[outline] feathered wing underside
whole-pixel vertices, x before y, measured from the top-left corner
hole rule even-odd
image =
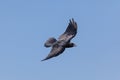
[[[63,34],[59,37],[59,40],[65,40],[66,42],[69,41],[76,35],[77,31],[77,24],[74,20],[73,18],[72,21],[71,19],[67,28]]]
[[[52,37],[48,39],[44,44],[45,47],[51,47],[53,44],[54,43],[57,41],[55,38]]]
[[[64,47],[57,45],[56,45],[52,47],[52,49],[46,58],[41,61],[43,61],[49,59],[53,57],[55,57],[62,53],[65,49]]]

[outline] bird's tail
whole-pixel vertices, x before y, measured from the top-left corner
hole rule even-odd
[[[47,47],[51,47],[57,40],[54,38],[53,37],[49,38],[45,43],[44,46]]]

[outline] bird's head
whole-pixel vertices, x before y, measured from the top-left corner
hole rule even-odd
[[[74,43],[71,43],[69,44],[73,47],[74,47],[78,46]]]
[[[66,45],[66,48],[76,47],[76,44],[74,43],[70,43]]]

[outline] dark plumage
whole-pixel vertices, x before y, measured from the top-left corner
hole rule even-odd
[[[52,49],[46,58],[41,61],[43,61],[49,59],[53,57],[55,57],[61,54],[61,52],[62,54],[65,49],[66,48],[70,48],[75,46],[75,44],[70,42],[73,37],[75,37],[75,36],[77,33],[77,24],[74,20],[73,18],[72,20],[70,20],[69,24],[66,30],[58,39],[57,41],[54,37],[53,39],[53,37],[48,39],[45,43],[44,46],[47,47],[52,47]]]

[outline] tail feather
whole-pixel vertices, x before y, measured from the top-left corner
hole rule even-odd
[[[52,37],[50,38],[45,42],[44,46],[47,47],[51,47],[53,44],[54,43],[57,41],[55,38]]]

